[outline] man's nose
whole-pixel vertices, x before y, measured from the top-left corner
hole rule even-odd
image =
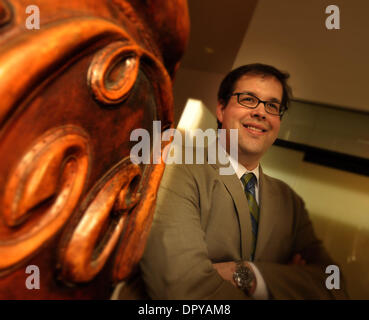
[[[266,115],[265,107],[263,102],[260,102],[257,106],[257,107],[251,110],[251,113],[252,117],[263,118],[261,119],[266,119]]]

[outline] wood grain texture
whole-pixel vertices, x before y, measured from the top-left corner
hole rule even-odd
[[[10,7],[7,1],[3,0],[1,0],[0,3],[0,27],[2,27],[11,22],[12,16],[12,12]]]
[[[163,130],[173,125],[172,81],[187,42],[189,29],[186,1],[132,1],[118,0],[97,2],[93,0],[53,1],[41,0],[35,1],[41,12],[41,30],[27,30],[25,27],[27,0],[0,0],[0,156],[0,299],[105,299],[109,297],[115,285],[131,275],[142,255],[152,220],[156,195],[165,164],[135,165],[129,161],[130,150],[136,142],[129,139],[132,130],[142,128],[152,133],[154,120],[160,120]],[[25,285],[26,276],[25,269],[29,264],[38,265],[41,277],[40,290],[28,290]]]
[[[80,207],[81,218],[76,226],[70,231],[65,233],[65,238],[62,242],[63,244],[59,251],[60,255],[59,262],[63,278],[70,282],[86,282],[91,280],[103,267],[113,250],[122,232],[125,220],[134,206],[140,201],[140,193],[133,189],[131,185],[135,178],[138,182],[141,177],[141,170],[137,165],[130,163],[129,159],[126,159],[113,168],[93,187]]]
[[[87,136],[80,129],[66,126],[52,130],[41,137],[25,154],[15,169],[10,175],[1,204],[4,224],[1,229],[0,260],[0,270],[3,271],[15,265],[38,249],[43,243],[51,238],[66,222],[75,208],[83,189],[87,177],[90,160],[90,154]]]

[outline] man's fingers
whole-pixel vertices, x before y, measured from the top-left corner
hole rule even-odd
[[[295,254],[292,259],[292,262],[290,263],[294,264],[298,264],[301,258],[301,255],[299,254]]]
[[[300,258],[300,254],[295,254],[293,258],[293,264],[298,264],[299,261],[301,257]]]
[[[306,263],[306,261],[302,258],[301,254],[297,253],[298,254],[295,254],[289,264],[292,265],[305,265]]]

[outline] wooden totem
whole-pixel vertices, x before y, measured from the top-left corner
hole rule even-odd
[[[115,285],[130,276],[142,255],[152,220],[156,194],[164,168],[164,163],[135,164],[130,161],[130,150],[138,141],[131,141],[131,132],[140,127],[152,133],[154,120],[160,120],[163,131],[173,124],[172,80],[186,45],[189,31],[187,5],[185,0],[33,0],[0,0],[0,260],[0,299],[108,299]],[[29,5],[40,10],[40,28],[28,28],[26,22],[31,13]],[[37,268],[39,272],[39,288],[27,286],[27,280]]]

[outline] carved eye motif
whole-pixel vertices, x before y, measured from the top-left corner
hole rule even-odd
[[[122,41],[117,41],[109,45],[95,55],[88,71],[88,84],[92,92],[95,99],[101,103],[109,105],[121,103],[128,95],[136,81],[139,69],[140,53],[140,49],[135,46],[131,46]]]

